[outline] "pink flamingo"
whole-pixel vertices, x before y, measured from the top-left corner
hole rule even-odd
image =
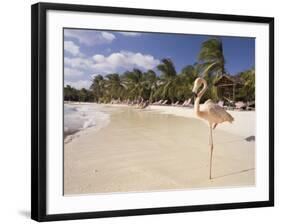
[[[226,122],[226,121],[231,123],[234,119],[230,114],[225,111],[222,107],[217,104],[216,104],[210,99],[209,99],[203,104],[199,104],[201,98],[204,94],[208,87],[207,82],[202,78],[197,78],[194,83],[194,86],[192,91],[195,98],[194,107],[194,111],[197,117],[206,120],[209,124],[209,134],[210,156],[210,162],[209,179],[213,178],[212,177],[212,167],[213,145],[213,129],[220,123]],[[203,84],[203,89],[198,93],[197,93],[199,89]]]

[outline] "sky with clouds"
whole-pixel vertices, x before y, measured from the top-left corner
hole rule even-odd
[[[70,85],[77,88],[89,88],[92,78],[98,74],[104,75],[115,72],[122,73],[128,70],[135,68],[145,71],[149,69],[155,69],[160,62],[162,58],[169,58],[173,61],[178,72],[187,65],[192,65],[197,61],[197,57],[203,42],[210,38],[210,36],[180,34],[146,33],[126,32],[73,29],[64,29],[64,85]],[[255,65],[255,38],[225,37],[221,37],[226,63],[226,69],[230,74],[234,74],[250,68]]]

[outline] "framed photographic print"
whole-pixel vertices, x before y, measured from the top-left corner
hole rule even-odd
[[[274,18],[172,11],[45,3],[39,3],[32,6],[32,213],[32,220],[45,221],[91,218],[229,209],[274,206]]]

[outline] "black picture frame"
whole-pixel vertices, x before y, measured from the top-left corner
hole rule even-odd
[[[32,61],[31,68],[32,85],[31,94],[32,98],[31,115],[32,138],[31,143],[32,150],[31,155],[31,174],[32,178],[31,183],[31,218],[37,221],[45,221],[66,220],[94,218],[140,215],[185,212],[247,208],[274,206],[274,18],[266,17],[262,17],[201,13],[177,11],[169,11],[145,9],[110,7],[67,4],[43,3],[32,4],[31,23],[32,28],[31,33],[32,38],[31,57]],[[46,144],[47,112],[46,97],[46,15],[48,10],[61,10],[66,11],[104,13],[161,17],[186,18],[225,21],[264,23],[269,25],[269,127],[269,200],[265,201],[201,205],[189,206],[166,207],[107,211],[60,214],[54,214],[50,215],[46,213]]]

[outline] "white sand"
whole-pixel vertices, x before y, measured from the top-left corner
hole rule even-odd
[[[220,124],[215,128],[221,130],[222,130],[245,138],[251,136],[255,136],[255,112],[253,111],[232,111],[228,110],[227,112],[231,114],[234,118],[234,122],[231,124],[227,122]],[[160,106],[152,105],[147,108],[165,114],[169,114],[177,116],[192,118],[196,118],[194,113],[193,108],[184,107],[166,106]]]
[[[255,142],[245,142],[244,138],[254,134],[254,112],[230,112],[236,120],[233,124],[225,124],[219,125],[214,134],[215,149],[214,147],[213,180],[208,179],[209,164],[208,127],[201,121],[193,118],[193,110],[186,108],[167,106],[151,106],[143,111],[129,107],[109,106],[111,121],[107,126],[97,131],[86,131],[65,145],[64,158],[64,191],[65,195],[78,194],[142,191],[212,187],[246,186],[255,184]]]

